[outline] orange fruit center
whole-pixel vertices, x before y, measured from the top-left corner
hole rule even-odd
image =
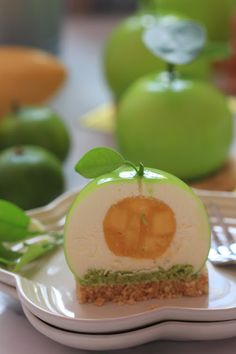
[[[160,257],[164,253],[171,243],[176,231],[176,221],[175,216],[171,208],[163,202],[154,198],[138,196],[139,197],[128,197],[111,206],[106,214],[103,222],[103,226],[106,243],[111,251],[117,256],[126,256],[136,258],[151,259]]]

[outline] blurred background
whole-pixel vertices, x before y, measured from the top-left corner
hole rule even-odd
[[[101,34],[101,45],[105,44],[105,42],[111,31],[119,21],[131,14],[142,7],[150,8],[150,0],[128,0],[124,1],[120,0],[53,0],[49,1],[45,0],[0,0],[0,44],[17,44],[41,48],[54,54],[59,55],[65,50],[65,44],[64,39],[72,25],[80,26],[86,17],[88,20],[94,18],[94,26],[96,26],[97,32]],[[226,92],[230,94],[236,94],[236,86],[235,79],[236,75],[235,54],[236,40],[234,39],[236,32],[236,20],[234,6],[234,0],[206,0],[208,1],[201,0],[196,5],[194,1],[180,0],[153,0],[157,7],[158,11],[167,10],[172,13],[182,14],[190,18],[200,21],[207,26],[210,38],[219,41],[227,41],[231,46],[231,54],[227,60],[221,61],[214,64],[218,75],[216,78],[217,84]],[[84,39],[89,35],[82,28]],[[103,33],[105,28],[109,28],[107,33]],[[81,44],[75,41],[74,46]],[[73,34],[70,35],[72,40]],[[74,27],[74,34],[76,30]]]
[[[43,104],[56,111],[65,124],[69,132],[71,143],[70,151],[63,165],[66,182],[66,189],[70,189],[85,181],[73,172],[73,167],[82,154],[94,146],[105,145],[117,147],[109,120],[114,112],[114,108],[103,106],[113,102],[117,103],[125,90],[135,78],[156,70],[163,71],[163,63],[157,63],[156,58],[149,58],[141,60],[142,56],[138,51],[140,47],[142,30],[147,25],[142,16],[170,13],[180,17],[197,20],[206,27],[209,43],[214,43],[221,53],[222,46],[229,49],[226,54],[207,61],[203,58],[194,66],[186,69],[186,73],[194,78],[213,83],[227,98],[233,112],[236,108],[234,97],[236,93],[236,21],[235,10],[236,0],[89,0],[0,0],[0,66],[0,89],[3,93],[8,88],[13,95],[8,100],[17,100],[24,104]],[[1,50],[14,45],[35,49],[39,49],[59,62],[47,62],[50,58],[37,57],[37,64],[32,65],[36,57],[34,52],[30,58],[30,63],[23,65],[23,59],[16,53],[6,58]],[[40,77],[51,93],[45,99],[21,100],[17,97],[15,88],[18,84],[18,92],[20,92],[25,78],[29,81],[28,92],[40,87]],[[89,128],[84,119],[88,112],[92,112],[92,119],[94,108],[96,116]],[[121,45],[122,40],[135,32],[135,36],[127,47]],[[42,74],[42,64],[46,62],[48,71],[44,71],[45,79]],[[9,88],[8,77],[13,81],[13,86]],[[63,74],[57,84],[58,75],[59,71]],[[236,151],[234,140],[231,151]],[[119,54],[116,53],[117,45],[120,44]],[[121,72],[127,64],[127,71]],[[53,81],[55,88],[51,89]],[[103,111],[100,107],[106,107]]]
[[[133,11],[137,6],[137,2],[133,0],[120,1],[116,0],[53,0],[49,1],[45,0],[14,0],[10,2],[7,0],[1,0],[0,5],[0,44],[22,44],[34,46],[56,53],[58,52],[58,46],[60,39],[60,33],[63,27],[64,20],[68,17],[73,16],[89,14],[98,14],[127,13]]]

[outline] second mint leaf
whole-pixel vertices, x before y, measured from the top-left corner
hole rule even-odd
[[[206,42],[206,33],[203,26],[193,21],[187,20],[166,20],[162,19],[158,23],[144,32],[143,39],[145,45],[153,54],[159,57],[168,63],[173,64],[186,64],[195,59],[202,50]]]
[[[0,200],[0,241],[11,242],[15,242],[23,240],[27,236],[29,232],[28,230],[30,219],[24,211],[15,205],[9,202],[4,200]]]

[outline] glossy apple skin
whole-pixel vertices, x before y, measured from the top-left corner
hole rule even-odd
[[[160,11],[166,10],[174,12],[177,11],[182,14],[202,23],[207,27],[208,35],[210,40],[219,41],[228,41],[230,32],[230,23],[236,4],[236,0],[199,0],[195,1],[187,0],[154,0],[157,6]]]
[[[149,168],[145,168],[143,177],[138,176],[136,171],[131,167],[124,166],[109,173],[100,176],[94,179],[85,186],[80,192],[76,198],[72,205],[69,213],[66,220],[68,220],[72,211],[74,205],[76,205],[88,195],[94,192],[98,188],[102,187],[107,184],[132,183],[140,183],[141,180],[143,184],[149,183],[167,183],[176,185],[181,188],[190,192],[194,197],[198,198],[193,192],[191,188],[176,176],[170,174],[170,173],[155,169]]]
[[[116,136],[121,153],[128,159],[136,163],[142,161],[144,165],[164,170],[172,173],[182,179],[189,180],[205,176],[221,167],[227,158],[233,135],[233,126],[232,115],[228,107],[225,97],[211,85],[203,82],[175,78],[172,82],[166,72],[141,79],[134,83],[121,100],[118,109],[116,125]]]
[[[119,98],[130,85],[137,79],[152,72],[164,71],[166,64],[162,60],[156,57],[147,49],[143,43],[142,38],[143,31],[157,19],[156,15],[152,13],[148,14],[140,13],[126,19],[115,28],[107,42],[104,57],[104,73],[108,84],[116,98]],[[195,78],[208,79],[209,75],[210,67],[209,61],[203,58],[199,58],[190,64],[181,66],[180,71]],[[175,21],[179,19],[180,17],[176,15],[168,15],[167,17],[171,18]]]

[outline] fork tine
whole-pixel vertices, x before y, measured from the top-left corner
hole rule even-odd
[[[224,221],[223,217],[218,207],[213,203],[209,203],[207,206],[208,213],[214,215],[214,219],[216,219],[216,222],[211,222],[212,234],[212,244],[214,251],[214,252],[218,252],[221,256],[230,258],[235,257],[234,251],[236,250],[236,245],[234,239],[232,235],[229,231],[227,226]],[[233,245],[234,245],[235,243],[235,247],[229,247]],[[215,256],[216,258],[216,253]]]
[[[232,253],[236,255],[236,243],[234,243],[230,245],[230,249],[232,252]]]
[[[232,235],[229,231],[227,226],[224,221],[224,219],[218,207],[214,204],[214,209],[216,217],[217,217],[218,223],[223,230],[223,232],[225,235],[228,242],[229,243],[234,243],[235,241]]]
[[[214,248],[218,248],[221,244],[220,240],[219,239],[218,235],[215,230],[213,225],[211,225],[211,234],[212,236],[211,241],[213,242],[211,242]]]
[[[213,225],[212,230],[212,238],[213,248],[219,253],[223,256],[229,256],[231,253],[230,249],[225,245],[224,246],[224,241],[220,235],[215,230]]]

